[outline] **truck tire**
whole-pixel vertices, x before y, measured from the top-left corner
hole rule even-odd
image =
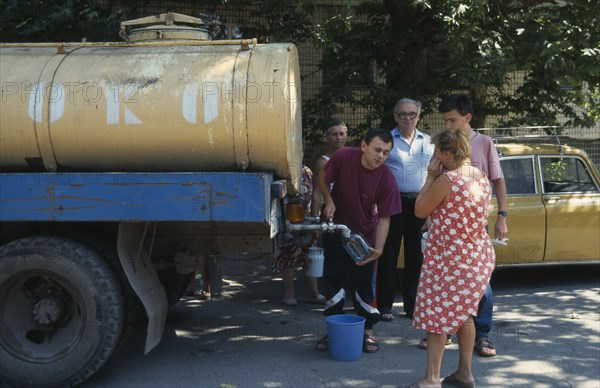
[[[82,242],[100,254],[117,276],[123,295],[125,316],[123,329],[116,351],[120,350],[131,336],[138,321],[138,316],[142,313],[143,307],[137,295],[131,286],[122,266],[118,256],[116,247],[105,240],[87,233],[68,233],[68,237]]]
[[[99,253],[82,243],[67,238],[52,236],[37,236],[20,239],[0,247],[0,315],[2,319],[2,329],[0,337],[0,385],[35,386],[57,386],[74,385],[80,383],[97,371],[107,360],[116,348],[122,333],[125,316],[122,292],[116,275]]]

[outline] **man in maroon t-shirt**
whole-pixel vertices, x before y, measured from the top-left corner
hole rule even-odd
[[[324,275],[326,286],[326,298],[325,315],[342,314],[350,279],[354,293],[353,301],[356,313],[366,319],[363,351],[370,353],[378,350],[378,344],[373,335],[373,327],[381,318],[376,306],[375,293],[375,272],[376,262],[383,250],[389,228],[390,216],[401,213],[401,203],[393,174],[384,163],[393,147],[393,138],[389,132],[379,129],[371,129],[366,132],[359,148],[344,147],[335,152],[318,177],[318,183],[323,194],[325,206],[321,216],[325,219],[333,219],[334,223],[347,225],[354,233],[361,233],[372,247],[370,257],[359,263],[355,263],[343,247],[343,237],[335,233],[326,233],[322,234],[325,253]],[[317,342],[317,350],[326,350],[328,347],[327,336]],[[331,194],[328,189],[331,182],[335,182]]]

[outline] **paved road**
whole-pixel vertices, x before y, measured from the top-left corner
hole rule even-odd
[[[325,387],[398,387],[416,380],[424,373],[426,353],[416,347],[422,334],[411,327],[410,320],[399,316],[392,322],[383,322],[374,327],[381,346],[380,351],[374,354],[364,354],[357,362],[339,362],[331,360],[327,353],[314,350],[315,341],[327,331],[320,306],[304,302],[292,308],[281,304],[281,279],[270,274],[270,260],[266,258],[230,258],[223,261],[224,277],[229,283],[222,299],[207,301],[187,297],[171,308],[161,345],[147,356],[143,355],[145,328],[140,326],[127,345],[84,385],[88,387]],[[495,294],[495,319],[492,337],[498,349],[498,356],[491,358],[474,357],[473,367],[478,387],[600,387],[600,286],[599,265],[591,266],[559,267],[510,270],[497,270],[493,279]],[[458,345],[451,345],[446,348],[442,369],[442,375],[451,373],[458,360]],[[299,297],[307,294],[301,278],[296,284]],[[401,311],[401,300],[395,306],[396,313]]]

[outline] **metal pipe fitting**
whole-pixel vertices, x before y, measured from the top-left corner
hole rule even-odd
[[[342,224],[334,224],[333,222],[319,223],[308,223],[294,224],[286,220],[286,229],[289,231],[316,231],[333,232],[337,230],[341,231],[344,238],[350,238],[351,234],[351,230],[346,226]],[[317,221],[319,220],[317,216]]]

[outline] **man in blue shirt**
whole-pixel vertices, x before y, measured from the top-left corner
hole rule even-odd
[[[383,253],[378,262],[377,281],[377,305],[384,322],[393,320],[392,308],[396,287],[397,260],[403,238],[404,240],[404,255],[405,261],[403,275],[402,288],[405,313],[408,317],[412,317],[423,257],[421,249],[421,234],[425,221],[415,216],[414,208],[417,195],[423,186],[427,177],[427,167],[434,152],[434,146],[431,142],[430,136],[420,131],[416,127],[421,115],[421,102],[408,98],[402,98],[396,104],[393,115],[398,126],[391,131],[394,139],[394,146],[386,162],[393,174],[399,191],[401,195],[402,213],[391,216],[390,226]]]

